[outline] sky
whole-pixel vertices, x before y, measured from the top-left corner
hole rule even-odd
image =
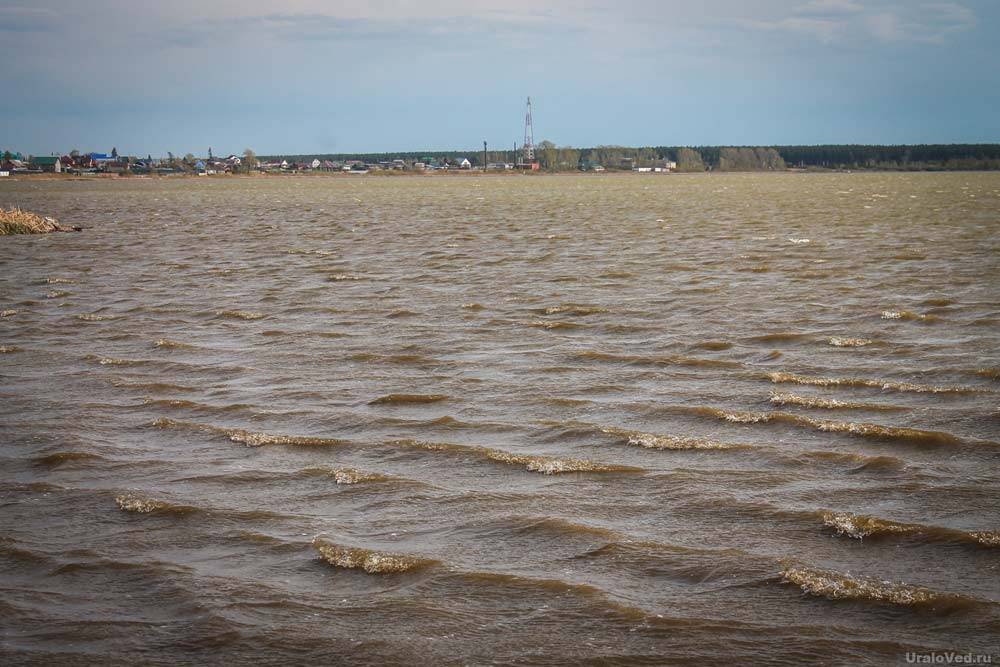
[[[549,140],[561,146],[629,145],[633,146],[1000,142],[1000,2],[993,0],[288,0],[172,0],[166,3],[129,0],[0,0],[0,90],[0,148],[38,155],[78,150],[140,155],[239,153],[248,147],[261,154],[442,150],[510,147],[523,139],[525,97],[534,100],[534,141]]]

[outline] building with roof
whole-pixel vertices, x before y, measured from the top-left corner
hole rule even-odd
[[[59,157],[33,157],[31,160],[31,165],[36,168],[44,172],[61,173],[63,168],[61,160]]]

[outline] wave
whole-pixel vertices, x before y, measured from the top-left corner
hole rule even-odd
[[[595,537],[610,541],[623,540],[622,535],[610,529],[578,523],[558,517],[544,517],[512,516],[500,520],[504,525],[511,526],[514,531],[524,533],[538,532],[562,535]]]
[[[889,456],[873,456],[852,452],[810,451],[802,453],[803,458],[818,459],[822,461],[830,461],[838,463],[859,464],[852,472],[871,472],[894,471],[903,469],[907,464],[900,458]]]
[[[935,322],[940,321],[940,317],[930,314],[919,314],[909,311],[886,310],[881,312],[881,319],[886,320],[923,321],[921,322]]]
[[[92,361],[96,361],[103,366],[130,366],[143,364],[145,362],[141,360],[133,360],[121,358],[107,357],[103,357],[96,355],[87,355],[85,358]]]
[[[76,282],[75,280],[59,277],[50,277],[43,281],[47,284],[75,284]]]
[[[71,293],[67,291],[63,290],[50,290],[45,296],[46,298],[53,299],[65,297],[71,295]]]
[[[369,401],[368,405],[386,405],[409,404],[423,404],[440,402],[448,400],[449,396],[441,394],[431,394],[427,395],[419,394],[389,394]]]
[[[132,388],[154,393],[185,392],[192,392],[197,390],[191,387],[167,383],[157,382],[139,382],[114,379],[111,384],[116,387]]]
[[[870,339],[845,337],[831,337],[828,341],[829,344],[836,347],[861,347],[869,345],[874,342]]]
[[[543,310],[545,315],[565,314],[571,316],[585,316],[610,312],[606,308],[595,306],[591,306],[575,304],[566,304],[557,306],[548,307]]]
[[[641,446],[648,449],[671,450],[728,450],[753,449],[752,445],[719,442],[706,439],[672,435],[660,435],[612,427],[602,427],[601,432],[626,440],[629,445]]]
[[[185,429],[217,434],[226,437],[233,442],[244,444],[249,447],[257,447],[269,445],[306,446],[334,446],[350,444],[351,442],[339,439],[304,436],[277,435],[240,429],[230,429],[197,423],[187,422],[165,418],[160,418],[153,422],[152,426],[164,429]]]
[[[363,471],[351,468],[342,468],[334,469],[318,466],[302,469],[301,474],[313,476],[325,476],[333,478],[337,484],[346,485],[350,485],[371,482],[387,481],[392,478],[381,474]]]
[[[182,399],[159,399],[145,398],[142,405],[215,413],[222,413],[239,412],[245,410],[254,410],[255,406],[248,404],[233,404],[218,406],[200,403],[194,401]]]
[[[0,354],[8,354],[20,352],[22,349],[16,346],[4,345],[0,345]]]
[[[596,351],[585,351],[572,355],[577,359],[587,361],[594,361],[625,364],[630,365],[659,367],[664,366],[681,366],[727,368],[742,368],[742,364],[738,362],[714,359],[705,359],[676,355],[645,356],[611,353]]]
[[[748,339],[751,342],[760,343],[793,342],[803,340],[809,338],[810,334],[805,334],[789,332],[776,332],[752,337]]]
[[[706,341],[692,345],[692,349],[702,349],[712,351],[722,351],[730,349],[733,347],[733,343],[722,341]]]
[[[216,312],[217,316],[230,319],[253,320],[263,319],[266,315],[263,313],[254,311],[232,310],[221,310]]]
[[[91,322],[106,321],[117,319],[113,316],[106,315],[102,315],[95,313],[76,314],[76,317],[78,320]]]
[[[185,343],[167,339],[159,339],[154,343],[154,347],[168,349],[193,349],[195,346]]]
[[[985,546],[1000,546],[1000,531],[981,531],[971,532],[941,527],[902,523],[876,517],[842,512],[828,512],[822,514],[824,525],[835,529],[838,534],[860,539],[871,536],[903,535],[912,536],[920,536],[928,539],[972,543]]]
[[[781,572],[782,582],[798,585],[804,593],[833,600],[855,600],[881,602],[904,606],[949,607],[966,607],[978,605],[981,601],[968,597],[954,594],[937,592],[923,587],[859,576],[827,570],[792,566],[787,566]]]
[[[90,461],[102,461],[105,459],[99,455],[82,452],[76,452],[68,451],[66,452],[57,452],[47,455],[36,457],[33,461],[35,465],[50,467],[55,467],[66,463]]]
[[[641,468],[611,464],[604,464],[582,459],[552,457],[539,455],[519,454],[478,446],[428,442],[413,440],[395,440],[387,444],[429,451],[444,452],[477,456],[485,460],[515,466],[522,466],[528,471],[549,475],[578,472],[644,472]]]
[[[581,325],[573,322],[551,321],[533,320],[526,323],[528,326],[550,330],[573,329],[581,328]]]
[[[1000,368],[980,368],[975,371],[976,375],[992,380],[1000,380]]]
[[[329,282],[358,281],[366,279],[362,274],[338,272],[334,273],[328,274],[326,280]]]
[[[115,497],[115,501],[120,509],[125,512],[145,514],[150,513],[163,513],[181,515],[191,514],[198,511],[193,507],[173,504],[169,502],[146,497],[135,492],[128,492]]]
[[[770,396],[770,402],[777,405],[792,405],[824,409],[853,409],[875,411],[900,411],[909,409],[904,407],[891,405],[857,402],[845,401],[815,397],[804,397],[789,393],[772,392]]]
[[[938,386],[860,378],[822,378],[808,377],[785,372],[771,372],[766,376],[773,384],[788,383],[813,386],[836,387],[867,387],[902,392],[925,393],[956,393],[960,394],[984,392],[989,392],[989,390],[958,386]]]
[[[885,439],[897,439],[917,443],[958,445],[964,442],[961,438],[946,432],[924,430],[905,427],[897,427],[861,422],[842,422],[823,420],[781,412],[730,412],[713,408],[697,408],[696,412],[716,417],[733,423],[750,424],[780,422],[809,427],[824,432],[834,432]]]
[[[439,561],[403,554],[396,554],[360,548],[341,546],[320,538],[314,538],[312,543],[322,559],[331,565],[342,568],[351,569],[361,569],[370,574],[386,574],[401,573],[433,566],[440,565]]]

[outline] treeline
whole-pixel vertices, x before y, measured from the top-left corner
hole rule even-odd
[[[598,165],[609,170],[630,170],[636,167],[659,166],[668,161],[675,162],[678,171],[695,172],[708,170],[739,171],[781,170],[788,168],[819,169],[930,170],[1000,170],[1000,144],[848,145],[782,146],[753,147],[747,146],[667,146],[645,147],[601,146],[589,148],[561,147],[544,140],[536,148],[536,158],[544,170],[563,171],[591,168]],[[358,160],[371,163],[401,159],[411,162],[432,159],[442,162],[465,157],[475,166],[482,166],[482,150],[462,151],[418,151],[387,153],[355,153],[267,156],[264,160],[310,161],[315,158],[336,161]],[[489,151],[486,157],[487,162],[514,162],[520,160],[519,154],[508,151]]]

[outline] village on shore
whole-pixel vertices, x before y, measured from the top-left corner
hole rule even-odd
[[[207,176],[233,174],[387,174],[561,172],[629,172],[644,173],[815,170],[884,170],[889,171],[1000,170],[1000,144],[886,146],[860,145],[748,147],[705,146],[695,147],[643,147],[601,146],[585,149],[554,145],[546,141],[534,147],[503,151],[441,151],[389,153],[264,156],[260,158],[251,150],[219,157],[209,148],[205,156],[169,154],[158,158],[120,155],[114,147],[109,153],[70,151],[64,154],[33,156],[7,150],[0,152],[0,177],[54,174],[77,176]]]
[[[316,158],[306,159],[259,159],[249,148],[241,155],[214,156],[210,148],[207,157],[199,157],[189,154],[181,158],[171,154],[166,158],[123,156],[114,149],[109,153],[84,153],[74,150],[63,155],[29,156],[5,151],[0,166],[0,176],[43,174],[100,175],[205,175],[269,173],[273,174],[318,172],[362,174],[381,171],[390,172],[483,171],[483,155],[463,156],[428,156],[419,158],[355,159],[337,160]],[[652,159],[640,160],[630,156],[614,160],[611,170],[662,173],[676,171],[677,162],[667,159]],[[485,170],[494,172],[515,171],[540,171],[541,163],[535,160],[519,161],[492,160],[485,163]],[[610,167],[587,161],[571,165],[581,171],[604,172]]]

